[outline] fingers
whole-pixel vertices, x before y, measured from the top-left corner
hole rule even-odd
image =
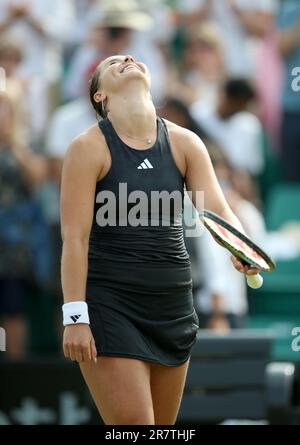
[[[87,362],[91,361],[91,358],[88,345],[72,345],[69,349],[70,352],[69,357],[72,361],[75,361],[79,363]]]
[[[87,363],[93,361],[97,364],[97,352],[95,342],[89,327],[85,325],[78,325],[76,326],[66,326],[64,333],[63,342],[63,349],[65,357],[77,362],[78,363]]]
[[[63,348],[65,357],[70,359],[79,363],[90,362],[92,359],[96,364],[97,362],[97,352],[94,340],[92,338],[91,342],[83,345],[73,344],[69,344],[67,343],[63,345]]]
[[[231,256],[231,260],[235,268],[241,273],[245,273],[244,268],[245,267],[243,263],[238,259],[234,256]]]
[[[243,264],[241,260],[234,256],[231,256],[231,260],[235,268],[241,273],[248,275],[255,275],[259,273],[259,270],[257,269],[252,266]]]
[[[65,357],[68,358],[73,361],[80,363],[84,361],[84,355],[83,350],[81,346],[76,344],[77,345],[70,343],[64,343],[63,345],[63,349]]]
[[[253,268],[249,268],[247,272],[245,273],[248,275],[257,275],[260,271],[257,269]]]
[[[68,343],[65,343],[64,341],[63,345],[63,349],[64,355],[66,358],[70,358],[70,354],[69,347]]]
[[[95,342],[93,338],[91,339],[90,348],[92,360],[95,362],[93,363],[97,363],[97,352]]]
[[[76,361],[76,355],[74,350],[74,348],[75,350],[74,345],[70,345],[69,348],[69,357],[72,361]]]
[[[91,361],[92,357],[91,354],[90,345],[91,344],[88,343],[84,344],[83,349],[83,362],[87,362]]]
[[[83,362],[83,354],[81,350],[79,349],[78,348],[75,352],[75,356],[76,362],[81,363]]]

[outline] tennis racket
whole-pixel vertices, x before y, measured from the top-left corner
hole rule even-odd
[[[201,219],[205,227],[206,227],[217,242],[228,250],[243,263],[264,272],[272,272],[276,266],[273,260],[259,247],[246,236],[235,228],[222,218],[213,212],[206,210],[199,213]],[[246,276],[248,286],[254,289],[257,289],[261,287],[263,283],[263,277],[259,274]]]

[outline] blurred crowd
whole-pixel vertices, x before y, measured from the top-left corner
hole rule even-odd
[[[270,187],[280,181],[300,183],[300,0],[0,0],[0,325],[6,329],[8,354],[19,359],[30,352],[30,337],[33,325],[40,327],[34,331],[60,336],[62,295],[60,281],[60,259],[61,247],[59,197],[62,164],[67,148],[74,137],[96,122],[96,116],[89,102],[89,80],[98,62],[113,54],[131,54],[149,67],[152,79],[152,97],[159,115],[193,131],[202,138],[208,149],[220,183],[231,206],[242,222],[246,231],[254,240],[267,247],[275,257],[283,250],[299,255],[299,247],[284,233],[275,234],[281,249],[269,240],[264,221],[264,205]],[[225,330],[246,325],[247,307],[247,293],[244,277],[234,270],[226,253],[206,235],[196,238],[187,238],[186,243],[192,259],[195,301],[201,327]],[[55,347],[44,341],[40,349],[43,353],[55,352]]]

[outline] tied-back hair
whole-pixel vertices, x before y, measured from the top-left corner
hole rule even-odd
[[[100,66],[98,65],[92,76],[89,83],[90,85],[89,92],[90,96],[90,100],[95,111],[96,111],[97,117],[106,118],[107,114],[103,101],[97,102],[95,101],[94,96],[100,87]]]

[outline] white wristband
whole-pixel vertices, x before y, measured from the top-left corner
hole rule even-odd
[[[65,304],[62,306],[63,314],[63,326],[82,323],[86,324],[90,324],[87,303],[83,301],[73,301],[75,302],[70,302]]]

